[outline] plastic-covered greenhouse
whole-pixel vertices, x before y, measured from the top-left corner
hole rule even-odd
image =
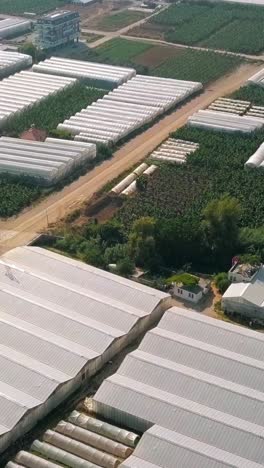
[[[264,121],[256,117],[246,116],[248,115],[240,116],[236,115],[225,112],[220,112],[209,110],[200,110],[188,118],[188,124],[191,126],[213,130],[219,131],[234,132],[238,132],[249,133],[254,131],[263,127]]]
[[[23,34],[27,32],[31,29],[32,25],[32,23],[30,20],[12,17],[10,17],[5,19],[1,19],[0,24],[0,39],[3,39]]]
[[[75,142],[68,142],[68,140],[63,140],[59,143],[53,141],[37,142],[8,137],[0,137],[0,172],[5,172],[20,175],[26,175],[32,177],[37,178],[40,183],[47,185],[55,183],[58,179],[62,178],[79,165],[90,159],[94,159],[96,155],[96,145],[92,144],[81,144],[80,146]]]
[[[161,78],[149,76],[138,75],[122,85],[118,87],[85,109],[58,125],[58,129],[70,131],[72,135],[81,135],[77,140],[90,141],[95,141],[98,136],[98,142],[104,141],[108,144],[117,142],[135,130],[150,122],[163,113],[202,88],[201,83]]]
[[[187,156],[195,151],[199,148],[199,144],[193,142],[177,139],[169,138],[160,146],[154,151],[150,155],[151,159],[155,159],[164,162],[171,162],[179,164],[186,162]]]
[[[28,55],[16,52],[14,52],[0,51],[0,79],[15,73],[23,69],[30,67],[32,64],[32,57]]]
[[[75,84],[76,80],[72,78],[64,78],[51,75],[43,75],[35,73],[31,71],[22,71],[4,79],[0,83],[0,129],[8,119],[15,114],[22,111],[50,95],[55,94]]]
[[[259,167],[264,168],[264,143],[262,143],[255,153],[249,158],[245,164],[245,167],[252,168],[257,168]]]
[[[127,81],[136,75],[136,71],[131,68],[122,67],[99,63],[75,60],[57,57],[52,57],[33,66],[33,71],[40,73],[46,73],[88,80],[89,84],[98,87],[102,87],[113,88]]]

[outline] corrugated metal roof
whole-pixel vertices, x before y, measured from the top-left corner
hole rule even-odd
[[[175,307],[167,311],[156,328],[148,332],[138,349],[126,357],[117,373],[107,379],[101,386],[94,398],[100,411],[105,411],[107,416],[129,425],[133,428],[143,428],[147,430],[134,453],[131,465],[129,458],[124,467],[141,467],[138,459],[162,468],[186,467],[255,467],[264,465],[264,412],[263,408],[264,396],[264,338],[262,334],[210,318],[197,313]]]
[[[0,259],[0,435],[12,429],[27,411],[45,402],[58,387],[76,376],[89,361],[103,354],[116,339],[129,332],[139,319],[150,314],[155,307],[166,295],[147,288],[140,288],[137,284],[112,275],[102,274],[95,268],[85,268],[81,262],[61,259],[59,255],[45,254],[42,249],[32,248],[16,249]],[[131,297],[141,296],[141,302],[146,304],[145,310],[137,309],[127,297],[124,291],[131,291]],[[111,298],[111,287],[117,291],[120,278],[121,291],[124,283],[123,297],[114,294]],[[153,306],[151,310],[147,303],[149,297]]]

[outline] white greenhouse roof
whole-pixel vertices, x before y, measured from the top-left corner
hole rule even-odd
[[[10,431],[29,410],[45,402],[58,386],[74,378],[90,360],[102,355],[115,340],[129,332],[140,318],[148,316],[159,303],[169,296],[165,294],[111,274],[37,247],[20,247],[8,253],[0,259],[0,435]]]
[[[264,338],[262,334],[210,318],[188,310],[175,307],[167,311],[156,328],[148,332],[137,350],[127,356],[116,374],[105,380],[96,394],[94,399],[95,409],[107,418],[135,429],[146,431],[132,456],[121,466],[125,468],[149,468],[200,467],[259,467],[264,465],[263,445],[264,441]]]
[[[262,266],[253,278],[250,283],[232,283],[224,294],[223,296],[223,300],[228,299],[241,300],[261,308],[264,308],[264,267]]]
[[[263,120],[257,117],[253,117],[248,115],[237,115],[226,112],[209,110],[200,110],[192,115],[192,116],[188,118],[188,123],[190,126],[212,130],[226,132],[238,132],[249,133],[262,128],[264,124]]]

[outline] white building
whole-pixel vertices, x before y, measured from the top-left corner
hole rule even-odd
[[[37,247],[20,247],[0,258],[0,454],[11,443],[30,429],[45,415],[60,403],[83,382],[87,380],[124,347],[158,320],[167,306],[168,295],[82,263]]]
[[[230,314],[234,314],[248,319],[254,322],[264,323],[264,267],[262,266],[258,268],[252,267],[248,265],[237,265],[234,270],[230,269],[229,276],[233,282],[224,294],[222,300],[222,307],[224,311]]]
[[[165,313],[158,326],[148,332],[137,350],[127,356],[117,372],[105,380],[94,397],[94,409],[106,419],[144,433],[132,456],[119,466],[123,468],[225,468],[229,467],[246,468],[259,468],[264,466],[264,340],[263,334],[179,308],[174,307]]]

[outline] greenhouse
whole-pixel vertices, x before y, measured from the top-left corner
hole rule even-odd
[[[108,144],[112,144],[117,142],[128,135],[135,130],[152,121],[157,117],[202,88],[200,83],[169,79],[149,76],[137,75],[126,83],[120,86],[80,112],[58,125],[58,129],[69,131],[73,136],[82,135],[77,141],[95,141],[98,136],[98,142],[104,141]]]
[[[133,431],[144,433],[131,457],[121,464],[120,468],[169,468],[179,467],[198,468],[226,467],[247,468],[259,468],[264,466],[264,420],[263,415],[264,389],[264,339],[263,334],[192,311],[177,307],[173,307],[166,312],[156,328],[148,331],[137,349],[127,355],[116,373],[105,379],[92,401],[92,411],[117,425],[126,423]]]
[[[264,124],[264,121],[256,117],[244,115],[245,116],[236,115],[225,112],[220,112],[209,110],[200,110],[188,118],[188,124],[194,127],[225,132],[238,132],[249,133],[262,128]]]
[[[233,113],[231,114],[241,115],[245,114],[249,109],[251,105],[252,104],[248,101],[244,101],[220,97],[211,104],[209,105],[208,109],[210,110],[222,112]]]
[[[247,111],[247,115],[249,116],[256,117],[263,119],[264,119],[264,107],[262,106],[258,106],[254,105]]]
[[[248,83],[250,84],[254,84],[262,86],[264,86],[264,68],[258,72],[251,77],[249,78]]]
[[[264,143],[262,143],[255,153],[249,158],[245,164],[245,167],[248,168],[255,168],[262,167],[260,168],[264,169]]]
[[[75,168],[88,160],[94,159],[96,155],[96,145],[92,144],[88,144],[79,146],[78,143],[63,140],[59,143],[53,141],[37,142],[8,137],[0,137],[0,172],[4,172],[12,174],[29,176],[37,179],[40,184],[47,185],[54,184],[60,179],[64,177]]]
[[[13,17],[8,17],[10,18],[1,19],[0,24],[0,39],[5,39],[11,37],[17,36],[26,33],[30,30],[32,26],[32,22],[30,20]]]
[[[33,72],[45,73],[88,80],[92,84],[97,87],[116,87],[130,79],[137,74],[134,69],[92,62],[75,60],[57,57],[52,57],[33,66]]]
[[[170,299],[169,295],[83,263],[38,247],[21,247],[10,251],[0,258],[0,300],[1,306],[0,329],[1,342],[0,357],[0,381],[1,387],[0,410],[0,454],[13,442],[24,434],[46,415],[61,403],[84,382],[88,382],[91,377],[126,346],[155,323],[162,315]]]
[[[9,118],[16,114],[25,110],[29,107],[39,102],[49,96],[57,93],[75,84],[77,80],[70,78],[64,78],[51,75],[43,75],[35,73],[31,71],[22,71],[0,81],[0,128],[7,122]]]
[[[170,162],[174,163],[179,164],[186,162],[188,155],[194,152],[199,148],[199,144],[193,142],[177,139],[169,138],[160,146],[154,151],[150,154],[150,158],[162,162]]]
[[[17,72],[23,69],[30,67],[32,64],[32,57],[28,55],[20,53],[14,52],[0,51],[0,79],[1,79]]]

